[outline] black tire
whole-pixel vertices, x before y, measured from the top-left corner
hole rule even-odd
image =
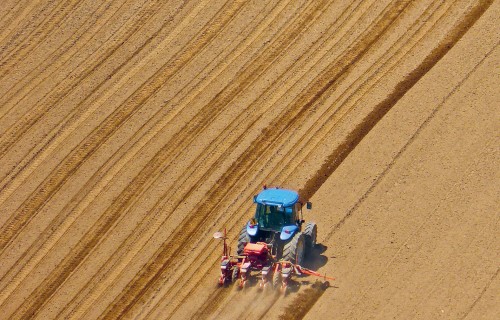
[[[239,274],[239,268],[236,266],[234,266],[232,271],[231,282],[234,283],[238,280]]]
[[[237,251],[237,255],[242,255],[244,251],[244,248],[247,243],[251,242],[251,239],[246,230],[246,225],[245,225],[240,232],[238,239]]]
[[[297,232],[290,241],[285,244],[283,250],[283,259],[299,265],[303,262],[305,250],[305,237],[303,233]]]
[[[273,272],[272,284],[274,289],[276,289],[280,287],[280,271],[277,271],[277,270]]]
[[[308,222],[305,227],[304,229],[304,233],[305,237],[307,250],[308,252],[316,246],[317,240],[317,225],[313,222]]]

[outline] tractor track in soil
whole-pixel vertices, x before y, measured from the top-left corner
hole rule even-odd
[[[97,4],[91,9],[86,0],[71,2],[77,12],[55,1],[52,9],[33,0],[26,8],[12,4],[1,14],[0,24],[20,23],[0,34],[0,48],[6,50],[0,74],[9,75],[0,79],[0,101],[8,102],[0,110],[2,163],[0,197],[2,208],[0,246],[0,310],[11,318],[199,318],[228,317],[301,319],[318,312],[317,300],[325,302],[331,295],[319,289],[300,305],[297,301],[309,288],[284,299],[275,296],[259,300],[259,306],[251,308],[255,290],[244,293],[213,287],[220,247],[210,237],[212,232],[226,226],[231,240],[252,209],[248,200],[263,182],[298,188],[304,198],[312,198],[381,120],[455,45],[494,3],[490,1],[363,1],[348,4],[332,1],[294,3],[276,0],[259,9],[254,1],[203,3],[180,2],[174,11],[161,2],[147,3],[136,0],[139,15],[132,15],[124,3]],[[340,230],[349,227],[356,211],[406,150],[405,145],[383,172],[322,238],[328,245]],[[57,41],[58,47],[47,50],[42,43],[54,37],[57,26],[68,24],[77,17],[78,26]],[[492,290],[494,273],[463,317],[482,309]],[[369,290],[380,282],[369,282],[354,302],[362,311]],[[28,16],[45,9],[45,16],[30,23]],[[112,33],[104,30],[111,20],[116,24]],[[26,57],[34,57],[34,65],[22,64]],[[20,25],[31,25],[27,32],[20,32]],[[431,288],[431,296],[438,293],[438,284]],[[351,310],[349,318],[360,314]],[[416,133],[406,145],[420,136]],[[392,93],[382,94],[381,87]]]
[[[54,72],[62,66],[67,61],[74,58],[77,52],[87,44],[89,40],[98,35],[90,30],[91,29],[98,31],[106,24],[110,22],[110,18],[114,16],[116,13],[126,2],[122,6],[118,6],[117,10],[107,19],[101,20],[100,18],[107,13],[112,4],[108,4],[107,6],[101,5],[87,16],[78,31],[74,33],[60,45],[57,49],[50,53],[49,57],[44,57],[44,59],[37,59],[37,65],[28,70],[26,75],[17,81],[14,81],[10,87],[4,87],[0,93],[0,101],[4,104],[10,103],[17,106],[17,103],[12,101],[14,97],[20,96],[21,91],[25,92],[17,101],[22,100],[44,81],[53,78]],[[14,107],[8,109],[4,106],[0,119]],[[35,79],[44,77],[39,81],[34,81]],[[87,41],[82,41],[82,37],[88,40]],[[73,52],[70,54],[67,52]]]

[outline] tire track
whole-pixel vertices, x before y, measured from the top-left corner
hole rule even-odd
[[[188,53],[195,52],[206,45],[206,39],[214,35],[208,32],[208,36],[202,33],[200,40],[190,43],[186,49],[168,61],[148,82],[144,84],[129,97],[127,101],[111,114],[98,128],[94,129],[90,136],[86,137],[71,153],[62,163],[58,165],[50,175],[24,203],[9,220],[7,224],[2,227],[3,232],[0,238],[0,250],[4,249],[6,245],[12,238],[32,217],[32,213],[38,211],[51,196],[61,188],[63,183],[81,166],[82,160],[87,158],[96,151],[99,146],[122,124],[136,111],[136,107],[141,105],[153,94],[160,89],[163,83],[192,58]]]
[[[51,130],[37,146],[31,157],[28,155],[18,162],[15,168],[8,172],[0,184],[0,203],[2,203],[18,188],[45,158],[71,133],[69,128],[74,129],[84,120],[79,117],[83,114],[88,114],[95,111],[96,107],[92,108],[86,107],[85,103],[89,102],[90,97],[106,83],[107,79],[101,81],[92,92],[85,96],[57,126]],[[49,111],[53,106],[59,104],[65,99],[67,99],[71,92],[76,92],[78,86],[83,80],[91,77],[96,69],[103,67],[110,58],[120,50],[120,46],[116,45],[107,51],[102,60],[96,60],[94,65],[92,61],[90,66],[80,74],[80,77],[75,77],[70,88],[65,89],[66,91],[53,95],[57,99],[52,101],[50,96],[41,109],[44,109],[36,112],[38,117],[31,117],[27,114],[17,127],[23,128],[22,132],[17,132],[15,137],[11,139],[7,138],[3,141],[5,148],[11,148],[21,137],[24,132],[29,130],[39,122],[45,113]],[[129,59],[125,59],[119,66],[114,69],[112,73],[118,72],[125,66]],[[137,16],[146,18],[143,14],[150,14],[155,11],[154,7],[151,11],[145,11]],[[72,75],[70,73],[62,82],[68,83],[73,81],[67,78]],[[127,39],[135,33],[129,30],[127,35]],[[130,53],[133,58],[140,50]],[[110,41],[116,34],[112,34],[106,41]],[[48,96],[51,92],[47,92],[42,98],[42,100]],[[29,122],[31,127],[26,127]],[[117,11],[109,18],[112,18]],[[6,156],[9,152],[5,151]]]
[[[142,171],[146,174],[137,176],[126,194],[117,201],[114,202],[115,206],[108,208],[107,213],[103,214],[98,222],[97,232],[90,234],[86,234],[69,256],[66,257],[35,291],[29,300],[24,302],[15,312],[14,318],[23,317],[27,315],[35,314],[45,302],[55,291],[69,275],[74,268],[70,266],[76,267],[82,259],[99,241],[100,237],[112,226],[117,217],[113,212],[121,209],[118,202],[125,203],[131,200],[136,192],[144,188],[147,181],[148,173],[154,171],[154,167],[147,167]],[[198,33],[198,38],[185,52],[189,53],[198,52],[209,42],[216,36],[220,29],[224,27],[242,8],[244,1],[224,5],[224,6],[213,19],[211,23],[208,23],[202,31]],[[174,64],[178,64],[178,61],[189,60],[192,58],[192,54],[183,53],[183,59],[180,58],[175,60]],[[159,77],[154,80],[165,80]],[[161,84],[165,81],[159,81]]]
[[[40,247],[30,247],[31,257],[36,253],[37,257],[26,264],[22,262],[23,268],[21,271],[21,275],[16,277],[9,285],[10,290],[3,290],[4,298],[9,294],[30,271],[33,266],[37,264],[50,248],[75,220],[78,215],[83,211],[82,207],[87,207],[91,200],[87,197],[86,197],[82,206],[80,202],[73,199],[69,205],[71,208],[64,209],[62,213],[57,216],[55,221],[51,225],[56,225],[55,229],[64,223],[64,227],[56,232],[51,228],[46,229],[42,235],[43,240],[38,239],[37,241],[41,246],[43,242],[43,250],[36,250]],[[103,182],[99,176],[104,172],[106,172],[106,168],[101,168],[101,173],[96,173],[92,178],[93,182],[89,184],[89,182],[85,185],[84,189],[88,188],[90,185],[95,184],[97,180],[101,186],[98,190],[98,193],[108,182]],[[191,18],[195,16],[203,6],[199,6],[196,12],[192,12]],[[134,144],[135,151],[134,154],[141,148]],[[71,204],[78,203],[77,209]],[[126,161],[122,162],[122,166],[126,162],[130,159],[129,157]],[[46,241],[50,243],[47,250]],[[183,29],[184,23],[178,26]],[[92,192],[94,198],[96,196],[96,192]],[[109,166],[106,163],[104,167]],[[121,169],[119,168],[115,173]],[[122,161],[123,157],[119,160]],[[67,214],[71,212],[69,216]],[[24,254],[22,258],[24,259]]]
[[[14,3],[10,5],[12,7],[8,8],[9,4],[2,8],[2,13],[0,19],[0,30],[6,30],[7,26],[18,25],[16,22],[12,23],[13,18],[11,18],[15,16],[17,17],[21,16],[20,11],[21,11],[26,8],[33,6],[29,4],[24,5],[26,6],[22,6],[20,5],[22,4],[17,1],[11,1]],[[3,39],[3,37],[0,38],[0,44]],[[5,36],[9,33],[7,32],[6,32]],[[9,1],[4,1],[7,2]]]
[[[52,222],[59,221],[61,223],[69,218],[66,213],[64,216],[59,216]],[[75,210],[75,206],[71,205],[68,206],[63,209],[63,212],[72,212]],[[101,181],[101,178],[99,172],[94,175],[91,180],[94,179],[93,184],[98,183],[95,181]],[[89,182],[81,189],[84,190],[88,190],[89,186]],[[76,125],[70,129],[66,128],[69,133],[73,132],[74,128],[76,128]],[[40,252],[39,247],[36,247],[39,248],[31,252]],[[78,201],[75,202],[75,198],[71,202],[71,203],[78,203]],[[28,262],[23,262],[25,263],[19,263],[24,266]],[[180,28],[181,27],[185,25],[185,23],[180,24]],[[117,158],[120,158],[120,156],[116,157],[115,158],[115,162]],[[108,163],[103,166],[107,166],[110,164]],[[51,148],[52,151],[55,148]],[[56,224],[56,226],[59,226],[59,224]],[[46,242],[44,241],[40,241],[44,243]],[[76,210],[80,213],[81,211]],[[101,170],[102,173],[102,167],[100,170]],[[195,16],[196,12],[194,12]],[[3,279],[0,282],[1,283]],[[46,237],[45,240],[47,239]]]
[[[159,251],[147,266],[141,271],[127,291],[122,296],[128,296],[138,297],[135,293],[131,294],[130,291],[136,290],[143,294],[146,289],[152,287],[152,285],[159,276],[171,263],[171,257],[178,255],[182,247],[174,243],[183,243],[187,238],[192,238],[204,221],[213,213],[215,208],[225,196],[229,189],[233,189],[235,185],[245,174],[245,172],[238,172],[239,168],[251,168],[252,166],[242,164],[254,163],[258,160],[260,151],[268,148],[271,141],[277,140],[288,126],[296,122],[297,116],[288,116],[295,111],[290,111],[281,116],[270,127],[275,129],[269,133],[265,132],[251,145],[255,147],[247,149],[243,155],[232,165],[230,170],[222,176],[211,191],[200,202],[208,205],[201,205],[202,210],[197,210],[197,214],[194,217],[194,211],[187,215],[189,219],[185,219],[172,237],[174,239],[163,244]],[[327,72],[315,81],[314,89],[310,89],[295,102],[294,106],[300,106],[303,108],[297,108],[302,112],[321,96],[326,90],[325,86],[331,85],[330,77],[331,73]],[[351,59],[347,59],[346,65],[351,65],[355,60],[359,59],[366,50],[362,50],[362,46],[359,45],[351,49]],[[377,28],[373,28],[372,32],[363,39],[368,41],[368,44],[373,43],[377,37]],[[116,307],[110,309],[104,317],[119,314],[123,312],[116,312]],[[328,71],[333,72],[332,68],[338,70],[339,65],[335,65]],[[385,21],[392,15],[384,15]],[[380,28],[384,22],[375,26]],[[208,199],[216,199],[211,201]]]

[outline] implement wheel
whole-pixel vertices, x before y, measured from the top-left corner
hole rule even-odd
[[[280,272],[279,270],[275,270],[273,274],[272,283],[274,289],[280,288],[281,284],[280,279]]]
[[[238,280],[239,272],[239,268],[236,266],[235,265],[232,271],[232,273],[231,282],[234,283]]]

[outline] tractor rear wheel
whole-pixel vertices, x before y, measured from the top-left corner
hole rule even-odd
[[[317,241],[317,227],[316,223],[312,222],[308,222],[305,227],[304,231],[306,242],[306,246],[308,251],[312,250],[315,246]]]
[[[305,250],[305,238],[303,233],[297,232],[290,241],[285,244],[283,250],[283,259],[299,265],[302,264],[304,256]]]
[[[246,244],[251,242],[251,239],[246,230],[246,225],[245,225],[240,232],[238,239],[237,251],[237,255],[242,255],[244,251],[244,248]]]

